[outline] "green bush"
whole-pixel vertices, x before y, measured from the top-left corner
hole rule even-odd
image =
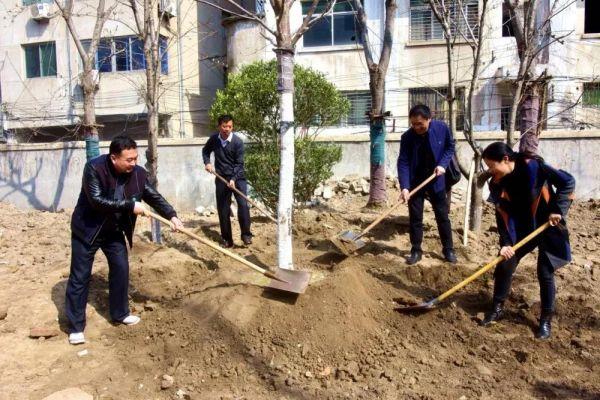
[[[243,67],[239,73],[230,75],[226,88],[219,91],[209,113],[214,124],[220,114],[232,114],[235,120],[234,129],[244,133],[251,142],[247,147],[245,157],[246,175],[255,195],[271,209],[276,209],[278,197],[280,154],[279,147],[279,125],[278,96],[276,88],[277,74],[276,61],[269,62],[257,62]],[[348,113],[350,106],[349,101],[320,73],[309,68],[295,66],[294,71],[295,86],[294,101],[295,160],[294,191],[295,201],[306,201],[310,199],[318,183],[331,177],[333,165],[341,160],[341,146],[314,141],[320,128],[336,124]]]
[[[331,169],[341,158],[341,146],[317,142],[309,138],[304,137],[295,139],[295,158],[294,191],[295,200],[301,202],[309,200],[319,183],[330,178],[333,174]],[[247,177],[252,186],[254,192],[266,206],[274,210],[276,209],[278,198],[280,154],[276,142],[271,142],[265,145],[249,145],[245,159]]]

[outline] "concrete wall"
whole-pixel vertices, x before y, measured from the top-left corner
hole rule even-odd
[[[8,201],[19,207],[52,210],[74,207],[81,185],[82,170],[85,163],[85,151],[82,144],[73,142],[56,144],[0,145],[0,201]],[[181,140],[169,139],[161,140],[159,147],[159,190],[178,210],[189,211],[200,205],[207,206],[214,203],[214,180],[203,170],[201,151],[205,138]],[[577,180],[576,194],[579,199],[600,198],[600,175],[592,161],[600,152],[600,131],[581,132],[544,132],[540,152],[549,163],[572,173]],[[341,162],[334,167],[335,178],[350,174],[369,175],[369,143],[367,135],[353,135],[326,140],[342,144],[343,156]],[[389,175],[396,175],[395,165],[399,149],[399,134],[391,135],[387,143],[386,166]],[[466,161],[470,156],[470,149],[465,142],[459,140],[459,156]],[[486,137],[479,142],[483,146],[492,141],[502,139],[502,134],[486,133],[479,136]],[[144,165],[144,143],[140,142],[140,165]],[[103,143],[102,152],[107,152],[108,143]]]

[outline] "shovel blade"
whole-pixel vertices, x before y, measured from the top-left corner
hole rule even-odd
[[[433,310],[437,307],[437,303],[435,299],[430,301],[414,305],[402,306],[395,308],[395,311],[402,313],[422,313]]]
[[[267,287],[278,290],[299,294],[304,293],[309,283],[311,275],[308,271],[291,270],[278,268],[274,272],[275,276],[281,280],[272,279],[267,286]]]
[[[345,231],[340,234],[330,239],[337,249],[341,251],[344,255],[349,256],[366,245],[367,244],[363,241],[356,238],[360,235],[359,234],[351,231]]]

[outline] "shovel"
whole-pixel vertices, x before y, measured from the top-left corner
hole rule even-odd
[[[402,204],[405,202],[400,201],[385,212],[362,231],[363,232],[358,233],[350,231],[345,231],[330,239],[331,241],[344,255],[349,256],[366,245],[366,241],[359,240]],[[436,176],[434,173],[409,193],[409,197],[413,195],[433,180]]]
[[[437,307],[437,305],[445,299],[464,287],[495,266],[505,260],[503,256],[499,256],[492,261],[481,268],[473,274],[461,282],[439,296],[427,302],[415,305],[395,308],[396,311],[403,313],[409,313],[429,311]],[[551,225],[547,222],[539,227],[511,248],[516,251]]]
[[[277,220],[269,213],[265,210],[260,207],[252,200],[244,194],[238,189],[234,187],[232,189],[230,186],[230,188],[242,197],[251,204],[257,209],[264,215],[272,221],[272,222],[277,223]],[[229,182],[224,178],[215,172],[213,170],[212,174],[227,185],[229,187]]]
[[[210,241],[195,234],[187,229],[180,229],[179,231],[199,241],[217,251],[253,269],[259,273],[271,279],[267,287],[283,291],[299,294],[303,294],[308,285],[310,278],[310,273],[306,271],[290,270],[279,268],[274,272],[264,269],[252,263],[232,252],[225,249]],[[172,227],[172,222],[149,210],[145,210],[144,214],[162,222]]]

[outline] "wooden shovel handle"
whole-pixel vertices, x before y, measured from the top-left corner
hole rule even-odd
[[[398,201],[396,204],[385,212],[362,231],[354,240],[358,239],[366,234],[373,228],[389,215],[403,203],[402,201]],[[425,186],[430,182],[437,176],[434,172],[433,174],[426,179],[409,193],[409,198]]]
[[[433,301],[433,303],[438,303],[442,301],[446,298],[458,291],[501,262],[505,260],[503,256],[498,256],[492,261],[458,284],[442,294]],[[546,222],[528,235],[512,247],[515,251],[522,247],[550,226],[550,222]]]
[[[265,210],[260,207],[252,200],[235,187],[232,187],[234,188],[230,188],[233,190],[256,208],[264,215],[268,218],[273,222],[277,223],[277,220],[269,213]],[[229,186],[229,182],[224,178],[218,174],[214,171],[213,170],[212,174],[223,182],[227,185]]]
[[[184,228],[177,230],[183,233],[194,239],[195,239],[217,251],[251,268],[264,275],[271,276],[270,272],[250,262],[234,253],[227,250],[208,240],[197,235],[191,231]],[[151,211],[146,209],[144,215],[151,217],[160,221],[172,227],[174,226],[170,221]]]

